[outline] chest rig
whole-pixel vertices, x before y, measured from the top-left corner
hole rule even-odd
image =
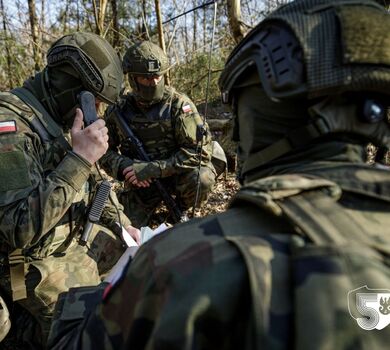
[[[134,99],[131,96],[122,107],[122,114],[133,131],[135,135],[142,143],[151,160],[168,158],[174,151],[176,147],[174,128],[174,121],[172,117],[174,110],[174,98],[164,99],[158,103],[153,105],[148,110],[142,110],[137,107]],[[136,153],[131,144],[127,142],[123,142],[121,146],[121,153],[132,158],[136,158]]]

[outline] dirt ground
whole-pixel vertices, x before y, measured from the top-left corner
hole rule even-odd
[[[222,175],[219,177],[210,194],[206,203],[202,203],[201,207],[196,209],[193,216],[193,209],[191,208],[185,213],[189,219],[196,217],[203,217],[225,211],[229,204],[231,199],[239,189],[239,184],[234,173],[227,173],[226,175]],[[173,224],[169,218],[169,213],[165,205],[161,204],[156,210],[149,225],[153,229],[160,225],[163,222],[170,224]]]
[[[220,176],[217,181],[207,201],[201,208],[196,210],[195,217],[201,217],[225,211],[231,199],[238,190],[239,188],[239,184],[234,173],[227,173],[226,176]]]

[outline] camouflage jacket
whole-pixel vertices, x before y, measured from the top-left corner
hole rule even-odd
[[[134,160],[138,159],[137,152],[118,125],[116,113],[120,113],[125,119],[137,138],[141,141],[154,166],[153,177],[167,177],[198,166],[199,162],[198,144],[196,139],[197,125],[202,125],[203,122],[194,104],[187,96],[180,94],[170,87],[165,87],[163,99],[158,103],[145,110],[138,107],[133,95],[128,93],[116,106],[108,108],[105,114],[105,118],[109,129],[109,150],[102,159],[102,165],[109,174],[119,179],[123,179],[122,173],[123,169],[132,164]],[[202,157],[203,164],[209,163],[212,155],[211,135],[207,123],[203,140]]]
[[[250,183],[241,190],[231,208],[224,213],[179,225],[153,239],[142,246],[118,283],[106,289],[102,300],[88,312],[80,304],[90,299],[81,293],[77,298],[74,294],[65,298],[66,308],[59,305],[52,329],[50,344],[52,349],[95,349],[104,344],[105,349],[329,349],[382,349],[388,346],[390,339],[390,327],[370,332],[358,326],[357,322],[379,315],[387,325],[386,311],[358,308],[356,291],[363,286],[390,291],[390,239],[388,233],[390,222],[390,184],[389,171],[352,165],[335,167],[325,178],[305,175],[294,176],[286,175],[272,177]]]
[[[23,248],[25,255],[34,258],[42,258],[54,252],[69,236],[73,228],[83,224],[86,216],[85,210],[95,190],[98,179],[90,164],[71,151],[71,147],[65,139],[70,139],[46,112],[42,113],[35,107],[29,106],[18,97],[11,93],[0,93],[0,100],[0,233],[0,253],[6,253],[18,248]],[[107,204],[101,220],[106,227],[112,227],[117,220],[115,207]],[[131,222],[121,213],[121,220],[125,225]]]

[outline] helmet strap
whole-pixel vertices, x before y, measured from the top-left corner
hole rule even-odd
[[[293,150],[311,143],[313,140],[328,134],[350,134],[358,136],[372,142],[375,145],[389,149],[390,131],[386,121],[381,119],[377,123],[360,121],[359,114],[358,105],[354,102],[349,101],[348,98],[340,96],[329,96],[308,109],[312,118],[309,124],[294,130],[280,140],[261,150],[248,156],[244,163],[242,170],[243,175],[259,167],[288,153]]]
[[[311,123],[303,127],[294,130],[284,138],[261,150],[248,156],[244,163],[242,170],[242,175],[243,175],[263,165],[284,155],[297,148],[305,145],[309,143],[313,140],[323,135],[328,134],[330,130],[322,118],[317,118]]]

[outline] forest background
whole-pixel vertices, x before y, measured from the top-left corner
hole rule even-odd
[[[217,82],[227,57],[238,41],[253,27],[271,11],[289,0],[222,0],[218,1],[200,0],[61,0],[54,1],[44,0],[0,0],[0,90],[5,91],[21,85],[26,79],[42,69],[46,63],[46,53],[52,43],[61,36],[76,31],[93,32],[107,39],[122,57],[129,46],[140,40],[150,40],[159,45],[166,51],[172,67],[168,77],[170,85],[174,86],[177,90],[186,94],[194,101],[202,115],[207,114],[208,118],[228,118],[228,114],[221,107]],[[229,173],[219,180],[207,204],[197,212],[197,217],[223,210],[226,204],[238,188],[234,173]]]
[[[0,90],[4,91],[22,85],[24,80],[41,70],[45,65],[47,51],[53,41],[65,34],[77,31],[86,31],[95,33],[107,39],[122,57],[128,47],[139,40],[150,40],[159,45],[166,51],[172,67],[168,77],[169,84],[190,97],[198,107],[200,113],[208,118],[229,118],[229,114],[221,107],[219,90],[217,84],[220,73],[229,54],[233,48],[246,34],[252,28],[274,9],[291,1],[285,0],[145,0],[0,0]],[[200,211],[199,215],[221,211],[238,188],[234,173],[219,181],[209,199],[208,205]],[[229,154],[231,145],[222,142],[225,149]],[[383,0],[383,4],[389,8],[388,0]],[[225,134],[229,131],[221,130]]]
[[[172,68],[170,75],[170,84],[186,94],[197,104],[204,104],[207,92],[209,100],[216,100],[219,95],[217,84],[219,74],[230,51],[248,30],[254,26],[272,10],[289,1],[265,0],[228,0],[214,1],[200,0],[63,0],[56,1],[42,0],[0,0],[0,13],[1,19],[0,28],[0,90],[6,90],[21,85],[25,79],[44,67],[47,51],[53,41],[65,34],[80,30],[93,32],[106,38],[121,56],[133,42],[146,39],[160,45],[168,54]],[[209,72],[210,67],[210,89],[206,91]],[[210,50],[214,28],[215,33],[211,52]],[[214,12],[216,6],[216,21],[214,26]]]

